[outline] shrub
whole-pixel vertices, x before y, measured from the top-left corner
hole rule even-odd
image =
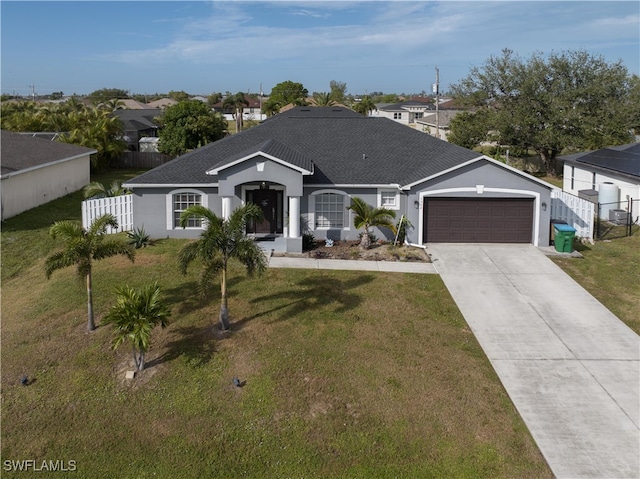
[[[134,246],[137,250],[138,249],[145,247],[151,243],[150,237],[145,231],[143,227],[139,227],[141,228],[136,228],[132,231],[126,232],[129,239],[129,244]]]

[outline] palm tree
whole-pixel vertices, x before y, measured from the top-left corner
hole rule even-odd
[[[117,228],[118,224],[116,218],[110,213],[97,218],[86,231],[78,221],[57,221],[50,227],[50,235],[54,238],[61,238],[64,242],[64,249],[48,257],[45,262],[45,276],[49,279],[54,271],[73,265],[77,267],[78,276],[86,281],[88,317],[88,330],[92,332],[95,328],[92,294],[92,266],[94,261],[120,254],[125,256],[133,262],[135,250],[132,246],[116,238],[107,237],[106,232],[108,227]]]
[[[200,292],[204,295],[212,285],[217,274],[220,274],[221,302],[219,320],[223,330],[229,330],[229,317],[227,295],[227,266],[230,259],[235,259],[244,265],[249,276],[256,272],[260,274],[266,270],[267,263],[264,253],[256,243],[245,234],[246,225],[251,220],[260,220],[263,214],[260,207],[249,202],[244,206],[235,209],[228,219],[219,218],[211,210],[199,205],[190,206],[181,214],[180,224],[184,229],[187,225],[190,218],[201,218],[205,223],[205,228],[198,240],[186,244],[179,252],[179,267],[182,274],[186,274],[188,266],[192,261],[197,260],[201,261],[203,266],[200,278]]]
[[[377,109],[372,99],[368,96],[364,96],[361,100],[353,105],[353,110],[366,116],[367,116],[373,111]]]
[[[104,319],[105,323],[115,326],[115,336],[112,347],[115,349],[126,340],[130,340],[132,344],[134,363],[137,371],[143,371],[145,364],[145,354],[149,349],[152,330],[158,325],[163,328],[167,326],[170,313],[168,306],[160,300],[160,288],[156,282],[139,291],[125,285],[116,289],[116,302]]]
[[[336,103],[329,92],[315,92],[312,97],[311,102],[314,106],[321,107],[330,107],[335,105]]]
[[[122,186],[117,180],[112,182],[110,188],[107,188],[106,185],[96,181],[90,183],[83,188],[83,195],[85,199],[93,198],[94,197],[99,198],[120,196],[131,192]]]
[[[351,200],[352,205],[346,208],[355,212],[354,225],[357,229],[363,228],[360,244],[360,249],[368,249],[371,244],[369,227],[388,227],[392,232],[396,233],[396,227],[393,221],[396,215],[395,211],[381,207],[374,208],[358,197],[353,197]]]
[[[223,100],[223,110],[229,107],[233,107],[233,116],[236,122],[236,132],[241,132],[243,125],[243,110],[245,106],[249,107],[249,103],[244,94],[245,93],[239,92],[237,94],[228,97]]]

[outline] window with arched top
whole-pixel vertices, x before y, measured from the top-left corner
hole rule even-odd
[[[208,207],[207,200],[207,196],[198,190],[177,190],[173,191],[167,195],[167,229],[174,229],[181,228],[180,223],[180,216],[188,207],[198,205]],[[186,228],[202,229],[202,220],[199,218],[189,218]]]
[[[313,225],[314,229],[349,229],[349,217],[347,208],[350,204],[349,196],[344,192],[336,190],[321,190],[311,194],[310,205],[311,212],[313,215]]]

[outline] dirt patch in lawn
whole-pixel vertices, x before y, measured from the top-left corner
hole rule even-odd
[[[278,253],[273,253],[273,256],[285,256],[306,257],[316,259],[366,260],[371,261],[393,261],[416,262],[430,262],[429,256],[424,249],[404,245],[400,246],[395,246],[390,243],[379,242],[372,244],[370,248],[366,250],[360,249],[358,241],[336,241],[330,246],[323,242],[315,242],[314,247],[300,254]]]

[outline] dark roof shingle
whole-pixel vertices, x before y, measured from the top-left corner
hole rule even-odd
[[[153,184],[214,184],[216,179],[205,172],[239,158],[246,152],[259,150],[271,139],[273,147],[286,147],[291,163],[300,166],[302,159],[292,160],[291,152],[295,152],[314,164],[313,175],[305,177],[305,184],[374,185],[392,184],[407,185],[480,157],[479,153],[445,142],[397,123],[390,119],[366,117],[347,109],[323,108],[299,108],[275,116],[257,126],[238,134],[229,136],[179,157],[128,182],[132,185]]]

